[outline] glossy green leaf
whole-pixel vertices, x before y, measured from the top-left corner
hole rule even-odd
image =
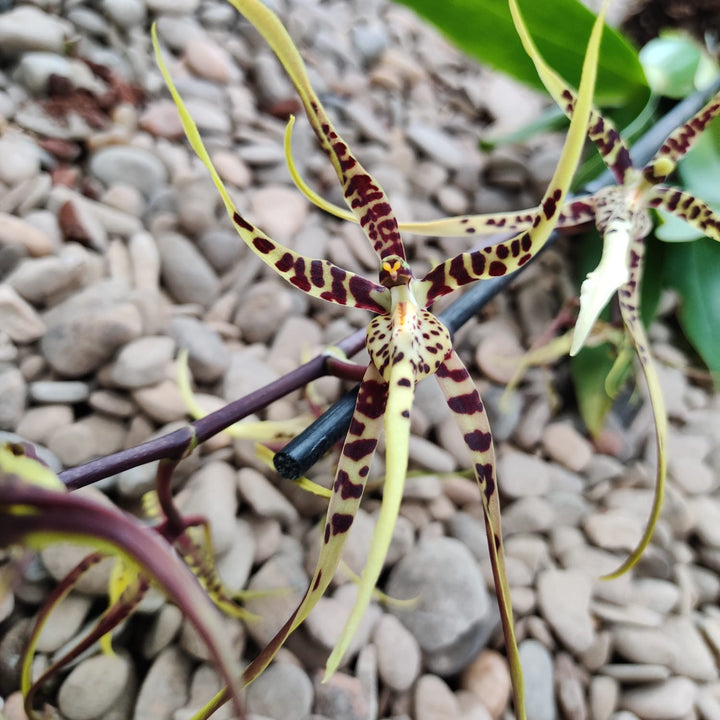
[[[615,360],[615,349],[609,342],[594,347],[584,346],[571,360],[571,371],[578,407],[582,418],[590,433],[594,437],[598,435],[602,429],[605,418],[612,406],[613,399],[608,394],[605,389],[606,380],[613,368]]]
[[[666,267],[671,284],[677,289],[681,296],[681,303],[679,313],[679,321],[686,336],[715,377],[716,385],[720,383],[720,243],[704,238],[689,244],[667,246]]]
[[[450,0],[444,3],[433,0],[398,0],[438,27],[448,38],[469,55],[535,88],[543,89],[532,62],[523,50],[512,23],[506,0]],[[547,62],[573,86],[577,87],[587,39],[595,16],[577,0],[520,0],[519,4],[533,38]],[[636,50],[618,32],[606,27],[603,38],[595,97],[597,105],[604,106],[632,105],[638,113],[647,101],[649,90]]]

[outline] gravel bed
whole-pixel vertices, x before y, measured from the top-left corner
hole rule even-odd
[[[314,210],[292,186],[281,150],[286,115],[299,110],[296,94],[273,55],[229,5],[218,0],[0,1],[0,439],[25,438],[58,470],[137,444],[188,419],[175,379],[174,359],[185,348],[196,388],[209,408],[241,396],[273,380],[368,321],[368,314],[309,300],[273,276],[235,236],[206,173],[189,150],[150,51],[149,23],[156,20],[169,67],[238,206],[268,234],[306,253],[373,276],[377,264],[360,232]],[[567,244],[552,250],[457,335],[456,347],[470,367],[491,413],[497,444],[510,582],[525,676],[529,720],[720,720],[720,610],[720,400],[689,378],[690,360],[675,346],[672,323],[659,320],[650,331],[671,420],[667,501],[652,545],[634,571],[612,582],[599,582],[637,542],[651,504],[654,454],[651,420],[643,389],[610,416],[607,429],[593,445],[577,417],[565,362],[553,372],[536,368],[502,401],[514,365],[572,296]],[[323,684],[321,671],[355,598],[355,585],[343,574],[245,697],[250,715],[278,720],[408,718],[419,720],[495,720],[509,716],[510,679],[502,648],[478,490],[464,472],[469,461],[434,384],[423,383],[413,410],[412,469],[381,588],[392,597],[420,597],[417,607],[371,603],[340,672]],[[381,1],[272,0],[308,62],[312,80],[346,140],[385,188],[402,219],[524,208],[539,198],[563,139],[552,134],[484,155],[477,148],[479,138],[512,129],[538,116],[544,98],[469,62],[404,8]],[[178,468],[183,511],[209,517],[220,575],[232,589],[281,590],[245,602],[258,621],[227,620],[227,631],[241,657],[249,660],[293,611],[314,568],[323,503],[280,480],[255,460],[251,443],[220,436],[204,445]],[[186,720],[219,686],[205,649],[176,607],[153,591],[115,636],[116,657],[86,653],[47,689],[54,716],[74,720]],[[18,652],[48,589],[84,555],[81,548],[59,545],[41,552],[0,607],[0,695],[6,720],[23,719],[18,689]],[[50,618],[40,640],[33,670],[38,674],[102,613],[112,560],[90,571]],[[341,200],[332,171],[302,118],[294,131],[294,150],[300,170],[328,199]],[[132,509],[153,483],[153,465],[122,472],[85,492]],[[362,569],[379,508],[379,492],[368,494],[343,558],[356,573]],[[419,270],[469,245],[469,239],[407,238],[410,262]],[[306,399],[297,392],[267,409],[262,418],[285,419],[308,411]],[[343,392],[343,382],[325,378],[314,385],[316,401],[329,404]],[[328,485],[333,457],[314,467],[309,477]]]

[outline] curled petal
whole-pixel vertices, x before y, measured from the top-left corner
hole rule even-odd
[[[402,232],[440,237],[454,237],[521,231],[530,227],[540,208],[536,207],[524,211],[455,216],[426,221],[398,221],[398,227]],[[323,211],[345,221],[359,223],[355,214],[325,199],[309,186],[299,171],[293,157],[291,139],[295,118],[291,116],[286,126],[284,138],[284,147],[287,165],[292,179],[296,186],[307,199]],[[557,228],[570,228],[594,221],[594,213],[590,196],[584,196],[577,199],[565,207],[558,215]]]

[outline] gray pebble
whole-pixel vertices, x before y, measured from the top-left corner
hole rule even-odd
[[[460,716],[460,709],[456,698],[452,691],[443,680],[435,675],[426,674],[422,676],[416,684],[414,693],[415,717],[419,720],[451,720]]]
[[[434,161],[441,165],[450,169],[455,169],[459,167],[465,162],[466,154],[462,148],[451,136],[439,129],[419,123],[412,123],[406,130],[406,137]]]
[[[237,475],[237,483],[240,493],[244,499],[260,517],[277,519],[286,525],[292,524],[298,517],[296,509],[282,493],[263,475],[252,468],[247,467],[241,469]]]
[[[245,253],[245,245],[235,232],[219,229],[212,229],[202,234],[197,245],[205,257],[216,271],[222,273],[233,267]]]
[[[127,692],[132,681],[132,667],[130,661],[125,657],[117,655],[98,655],[82,661],[74,668],[61,685],[58,694],[59,707],[64,716],[71,720],[93,720],[100,717],[107,717],[110,710],[120,699],[122,694]]]
[[[516,498],[531,495],[542,495],[546,493],[549,485],[549,472],[547,463],[538,457],[517,451],[509,451],[501,455],[498,462],[498,476],[502,493],[512,498]]]
[[[247,689],[246,704],[248,712],[275,720],[307,720],[312,710],[314,695],[313,683],[302,669],[292,664],[274,663]]]
[[[10,339],[16,344],[28,344],[40,338],[46,330],[45,326],[35,309],[30,305],[10,286],[3,284],[0,288],[0,326]]]
[[[252,348],[238,350],[232,354],[229,367],[225,374],[223,386],[223,395],[228,402],[242,397],[276,380],[280,376],[268,364],[258,357],[258,353]]]
[[[601,675],[591,678],[589,689],[589,701],[590,715],[593,720],[608,720],[616,708],[619,695],[619,690],[618,683],[611,678]]]
[[[146,14],[145,3],[141,0],[103,0],[102,5],[103,12],[110,20],[123,29],[128,29],[142,24],[145,20]]]
[[[594,623],[589,611],[589,607],[592,590],[592,584],[588,577],[577,571],[549,569],[540,573],[537,583],[538,601],[541,612],[566,647],[577,653],[582,653],[591,646],[595,638]]]
[[[492,430],[494,443],[498,444],[509,439],[515,431],[523,415],[523,401],[519,393],[514,390],[506,393],[505,388],[491,383],[482,393],[482,398]],[[502,476],[499,480],[502,484]]]
[[[88,383],[79,381],[35,381],[30,384],[29,389],[30,396],[36,403],[45,403],[72,404],[84,402],[90,397],[90,387]]]
[[[353,26],[351,34],[353,44],[359,53],[365,65],[370,65],[378,59],[388,45],[388,33],[386,27],[379,23],[358,24]]]
[[[67,377],[79,377],[95,370],[113,354],[117,348],[140,336],[142,329],[142,320],[136,307],[125,300],[127,289],[123,284],[112,281],[103,281],[92,286],[52,309],[44,318],[48,329],[41,341],[41,350],[48,363],[61,375]]]
[[[20,6],[0,15],[0,45],[5,53],[12,54],[35,50],[41,50],[59,53],[63,51],[65,42],[72,35],[73,31],[70,24],[33,6]]]
[[[232,590],[238,591],[244,588],[252,569],[257,541],[252,528],[248,522],[241,518],[236,518],[233,538],[229,550],[218,557],[216,563],[217,572],[225,585]]]
[[[384,683],[397,692],[407,691],[418,677],[421,667],[421,654],[419,645],[413,636],[397,618],[389,614],[384,614],[376,624],[373,636],[373,641],[377,650],[377,660],[379,674]]]
[[[308,578],[304,571],[300,560],[288,554],[280,553],[270,558],[252,577],[248,585],[248,590],[255,591],[275,590],[276,592],[257,598],[248,598],[245,603],[246,609],[260,618],[248,625],[248,632],[261,646],[267,644],[296,608],[305,593],[308,583]]]
[[[365,720],[371,716],[372,702],[366,692],[361,680],[341,672],[337,672],[324,683],[320,673],[316,676],[314,684],[315,692],[314,710],[317,715],[332,720]]]
[[[0,180],[11,187],[36,175],[40,170],[40,150],[34,143],[24,136],[19,135],[8,134],[0,140]]]
[[[230,354],[217,332],[208,325],[193,318],[185,317],[178,317],[173,319],[170,331],[179,348],[187,350],[189,366],[193,376],[198,382],[209,383],[217,381],[223,374],[230,364]]]
[[[468,549],[458,541],[451,538],[442,537],[422,541],[397,563],[391,573],[387,588],[388,594],[399,599],[420,598],[418,604],[411,609],[395,608],[390,609],[411,632],[425,652],[436,652],[454,644],[469,635],[479,634],[488,613],[489,601],[484,581]]]
[[[206,308],[216,299],[220,291],[220,284],[217,276],[212,268],[192,243],[185,237],[176,233],[162,233],[155,238],[160,254],[162,265],[162,279],[168,290],[176,301],[182,303],[197,303]]]
[[[628,690],[621,695],[619,704],[621,708],[633,712],[642,720],[676,720],[685,716],[693,707],[697,694],[697,687],[692,681],[682,677],[674,677],[662,682],[634,689]]]
[[[119,145],[100,149],[91,155],[89,162],[90,172],[109,187],[118,183],[126,184],[139,190],[147,197],[167,182],[167,171],[163,163],[155,155],[139,147]]]
[[[14,430],[19,423],[25,408],[26,400],[26,384],[22,374],[16,367],[0,367],[0,430]]]
[[[165,376],[167,366],[171,362],[175,349],[175,343],[173,338],[162,336],[140,338],[129,343],[121,350],[110,371],[110,377],[116,385],[126,388],[137,388],[155,384],[161,381]]]
[[[178,647],[169,647],[162,651],[154,660],[142,683],[135,708],[133,720],[158,720],[158,718],[171,718],[173,711],[183,706],[187,701],[191,675],[191,663]]]
[[[231,546],[235,532],[235,517],[237,510],[237,501],[235,471],[228,463],[217,461],[212,461],[201,467],[192,477],[188,487],[190,494],[183,506],[183,514],[200,515],[208,519],[214,551],[218,553],[227,552]]]
[[[284,320],[291,311],[293,302],[289,291],[284,288],[274,281],[261,281],[250,287],[244,296],[235,318],[235,323],[240,329],[245,340],[250,343],[255,342],[266,342],[272,338]]]
[[[555,720],[557,716],[554,689],[554,671],[552,657],[546,648],[536,640],[528,639],[520,643],[519,647],[520,659],[523,671],[525,687],[525,698],[528,720]]]
[[[76,635],[86,617],[92,603],[92,598],[76,593],[69,593],[53,610],[48,617],[38,639],[37,648],[39,652],[52,653]]]
[[[332,597],[325,596],[320,598],[316,606],[306,619],[306,627],[309,635],[325,649],[330,650],[336,646],[357,599],[358,587],[355,583],[348,583],[338,588]],[[366,608],[352,637],[344,659],[347,660],[357,654],[361,648],[367,645],[375,625],[381,614],[379,607],[371,602]]]
[[[169,604],[165,604],[156,615],[153,620],[152,624],[143,639],[143,655],[147,658],[154,658],[156,655],[170,644],[179,631],[183,621],[183,616],[181,611],[175,605]]]
[[[52,297],[79,287],[82,281],[83,271],[82,263],[79,258],[67,255],[28,259],[21,263],[7,279],[8,284],[12,287],[24,298],[37,306],[43,305]]]

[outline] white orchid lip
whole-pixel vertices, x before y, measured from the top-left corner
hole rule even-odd
[[[570,352],[571,357],[576,355],[585,343],[596,321],[607,304],[616,291],[629,280],[628,257],[632,236],[632,222],[623,218],[617,218],[610,222],[604,235],[603,251],[601,259],[596,269],[588,274],[581,287],[580,296],[580,310],[575,327]]]

